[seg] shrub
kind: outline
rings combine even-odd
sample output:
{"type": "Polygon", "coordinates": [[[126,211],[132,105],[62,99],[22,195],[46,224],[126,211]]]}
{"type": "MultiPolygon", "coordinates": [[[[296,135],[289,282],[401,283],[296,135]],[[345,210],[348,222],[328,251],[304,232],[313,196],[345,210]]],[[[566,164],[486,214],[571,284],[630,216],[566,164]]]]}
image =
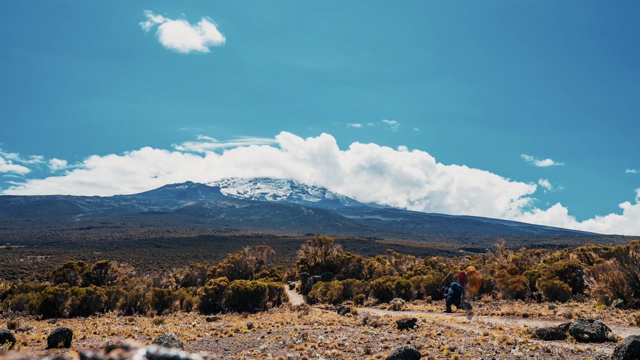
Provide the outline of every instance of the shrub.
{"type": "Polygon", "coordinates": [[[41,300],[38,305],[37,314],[41,315],[44,319],[60,317],[65,317],[68,315],[65,311],[65,306],[67,298],[67,292],[66,294],[67,287],[59,286],[55,286],[53,287],[49,287],[44,290],[41,295],[41,300]]]}
{"type": "Polygon", "coordinates": [[[87,286],[91,285],[100,286],[112,285],[115,281],[114,271],[111,271],[113,265],[107,260],[102,260],[97,262],[90,267],[82,273],[82,282],[83,286],[87,286]]]}
{"type": "Polygon", "coordinates": [[[496,284],[502,298],[505,299],[517,299],[524,300],[530,292],[529,285],[529,281],[524,275],[519,275],[513,271],[513,266],[508,270],[500,270],[496,275],[496,284]]]}
{"type": "Polygon", "coordinates": [[[204,314],[209,314],[222,312],[224,309],[223,305],[224,293],[229,285],[229,280],[224,277],[209,280],[206,285],[199,289],[198,288],[197,294],[199,299],[198,310],[204,314]]]}
{"type": "Polygon", "coordinates": [[[542,293],[544,297],[547,301],[553,301],[566,302],[571,298],[572,294],[572,290],[570,286],[563,282],[559,280],[554,279],[545,281],[538,280],[536,286],[542,293]]]}
{"type": "Polygon", "coordinates": [[[343,288],[342,295],[342,299],[346,300],[350,300],[354,299],[357,295],[362,295],[366,297],[366,294],[368,294],[368,288],[367,284],[363,281],[354,279],[348,279],[341,282],[343,288]]]}
{"type": "Polygon", "coordinates": [[[98,313],[104,312],[107,297],[103,289],[95,286],[85,287],[86,288],[77,287],[73,287],[68,290],[68,299],[65,310],[69,317],[76,317],[81,316],[85,317],[97,314],[98,313]]]}
{"type": "Polygon", "coordinates": [[[406,300],[411,300],[412,296],[412,290],[411,283],[407,280],[397,276],[385,276],[374,280],[371,284],[371,294],[381,302],[388,302],[397,297],[406,300]]]}
{"type": "Polygon", "coordinates": [[[444,298],[444,295],[440,289],[444,281],[444,275],[436,272],[431,272],[427,275],[415,276],[409,279],[410,284],[411,282],[412,291],[416,299],[423,299],[430,297],[435,300],[440,300],[444,298]]]}
{"type": "Polygon", "coordinates": [[[265,282],[267,289],[268,307],[275,307],[280,306],[284,303],[288,302],[289,300],[284,284],[276,282],[265,282]]]}
{"type": "Polygon", "coordinates": [[[313,304],[320,303],[333,304],[333,305],[341,303],[343,300],[343,296],[342,298],[344,288],[340,281],[335,280],[330,282],[320,282],[313,285],[312,289],[307,296],[309,303],[313,304]]]}
{"type": "Polygon", "coordinates": [[[584,278],[585,272],[584,266],[576,259],[557,262],[552,265],[549,270],[551,273],[546,275],[547,281],[555,278],[567,284],[572,290],[572,294],[583,294],[586,288],[584,278]]]}
{"type": "Polygon", "coordinates": [[[267,310],[268,296],[268,286],[264,283],[259,281],[241,280],[235,280],[229,284],[224,293],[224,298],[223,303],[226,310],[241,312],[248,312],[252,313],[267,310]]]}
{"type": "Polygon", "coordinates": [[[61,266],[57,268],[51,273],[50,280],[53,285],[67,284],[70,286],[77,286],[81,285],[82,281],[82,273],[88,268],[87,264],[83,261],[70,261],[65,263],[61,266]]]}
{"type": "Polygon", "coordinates": [[[173,291],[169,289],[153,288],[149,296],[149,301],[148,301],[150,309],[148,310],[154,310],[158,314],[162,314],[168,311],[173,311],[174,300],[173,291]]]}

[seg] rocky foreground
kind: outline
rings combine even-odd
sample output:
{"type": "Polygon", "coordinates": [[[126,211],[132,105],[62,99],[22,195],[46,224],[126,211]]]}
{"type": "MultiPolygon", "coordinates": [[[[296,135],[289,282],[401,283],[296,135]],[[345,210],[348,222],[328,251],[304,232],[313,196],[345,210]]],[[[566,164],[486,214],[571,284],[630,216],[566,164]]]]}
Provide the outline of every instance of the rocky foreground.
{"type": "Polygon", "coordinates": [[[440,304],[421,303],[404,305],[400,311],[383,308],[313,308],[306,305],[292,305],[256,314],[230,314],[208,316],[192,313],[177,313],[161,316],[136,316],[124,317],[111,314],[96,317],[52,320],[13,317],[6,320],[9,329],[0,332],[0,342],[6,351],[0,354],[1,359],[138,359],[161,360],[204,359],[470,359],[640,359],[640,329],[634,319],[640,315],[638,311],[602,308],[588,303],[548,305],[513,302],[500,302],[488,304],[477,303],[474,316],[465,313],[443,314],[440,304]]]}

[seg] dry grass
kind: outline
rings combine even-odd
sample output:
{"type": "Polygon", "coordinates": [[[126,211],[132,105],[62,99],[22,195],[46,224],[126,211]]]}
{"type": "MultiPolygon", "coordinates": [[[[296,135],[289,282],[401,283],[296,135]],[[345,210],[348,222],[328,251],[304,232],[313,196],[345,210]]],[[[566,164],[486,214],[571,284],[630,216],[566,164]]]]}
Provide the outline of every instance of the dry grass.
{"type": "Polygon", "coordinates": [[[541,322],[567,320],[560,314],[568,312],[589,317],[600,317],[607,325],[628,326],[640,313],[615,309],[603,309],[592,303],[574,303],[558,305],[556,309],[549,310],[549,304],[534,304],[514,301],[510,302],[501,301],[494,303],[476,303],[476,314],[481,316],[468,317],[461,312],[452,315],[442,314],[442,304],[422,302],[408,303],[404,312],[376,315],[366,308],[342,317],[332,311],[304,306],[284,307],[257,314],[227,314],[214,318],[194,313],[181,313],[152,317],[141,316],[123,317],[112,314],[95,317],[42,321],[31,318],[14,318],[6,320],[18,328],[14,331],[18,339],[17,350],[43,356],[99,348],[107,344],[132,339],[147,345],[156,337],[168,333],[174,333],[184,344],[187,351],[206,351],[227,359],[319,359],[384,359],[397,345],[408,344],[416,347],[426,359],[511,358],[556,358],[559,350],[568,358],[596,358],[603,353],[610,353],[614,344],[584,346],[569,342],[546,343],[531,339],[530,330],[541,322]],[[66,326],[74,330],[74,342],[71,350],[45,350],[46,336],[56,326],[66,326]],[[395,320],[408,314],[418,318],[418,328],[408,331],[397,331],[395,320]]]}

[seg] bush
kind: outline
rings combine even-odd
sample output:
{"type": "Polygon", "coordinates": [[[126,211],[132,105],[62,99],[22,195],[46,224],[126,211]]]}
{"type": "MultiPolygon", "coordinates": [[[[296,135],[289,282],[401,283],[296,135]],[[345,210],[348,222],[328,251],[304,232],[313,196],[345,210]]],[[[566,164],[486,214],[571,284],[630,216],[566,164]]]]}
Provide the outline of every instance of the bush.
{"type": "Polygon", "coordinates": [[[68,290],[68,299],[65,310],[69,317],[76,317],[80,316],[85,317],[97,314],[98,313],[104,312],[107,299],[104,289],[94,286],[84,288],[78,287],[73,287],[68,290]]]}
{"type": "Polygon", "coordinates": [[[149,296],[149,302],[150,310],[154,310],[158,314],[162,314],[166,312],[172,311],[174,307],[174,300],[173,291],[169,289],[153,288],[149,296]]]}
{"type": "Polygon", "coordinates": [[[224,298],[223,303],[226,310],[231,311],[256,313],[255,312],[267,310],[268,296],[268,286],[264,283],[260,281],[240,280],[235,280],[229,284],[224,293],[224,298]]]}
{"type": "MultiPolygon", "coordinates": [[[[530,291],[529,280],[525,276],[519,275],[513,271],[501,270],[496,275],[496,284],[502,298],[505,299],[516,299],[524,300],[529,295],[530,291]]],[[[513,270],[512,266],[509,270],[513,270]]]]}
{"type": "Polygon", "coordinates": [[[368,285],[364,281],[353,279],[348,279],[341,282],[342,286],[343,286],[342,297],[343,300],[353,300],[356,296],[361,295],[366,296],[368,293],[368,285]]]}
{"type": "Polygon", "coordinates": [[[209,280],[206,285],[199,289],[197,293],[199,300],[198,309],[201,313],[206,314],[218,313],[224,311],[223,300],[225,291],[229,285],[229,280],[224,277],[209,280]]]}
{"type": "Polygon", "coordinates": [[[344,288],[340,281],[335,280],[330,282],[320,282],[313,285],[312,289],[307,296],[308,302],[312,304],[321,303],[331,304],[335,305],[341,303],[343,300],[343,296],[342,298],[344,288]]]}
{"type": "Polygon", "coordinates": [[[108,260],[103,260],[97,262],[90,267],[82,273],[82,285],[87,286],[91,285],[100,286],[112,285],[115,280],[114,271],[112,271],[112,265],[108,260]]]}
{"type": "Polygon", "coordinates": [[[88,268],[87,264],[83,261],[70,261],[65,263],[61,266],[53,271],[50,278],[53,285],[67,284],[70,286],[77,286],[81,285],[82,281],[82,273],[88,268]]]}
{"type": "Polygon", "coordinates": [[[41,315],[44,319],[60,317],[66,317],[68,314],[64,312],[67,298],[66,287],[60,286],[56,286],[54,287],[49,287],[44,290],[41,295],[41,301],[38,307],[37,314],[41,315]]]}
{"type": "Polygon", "coordinates": [[[412,296],[412,288],[411,283],[407,280],[397,276],[385,276],[374,280],[371,284],[371,294],[380,301],[386,303],[397,297],[406,300],[411,300],[412,296]]]}
{"type": "Polygon", "coordinates": [[[267,287],[268,299],[268,307],[275,307],[280,306],[284,303],[290,301],[285,288],[284,284],[276,282],[265,282],[267,287]]]}
{"type": "Polygon", "coordinates": [[[444,277],[441,273],[432,272],[427,275],[415,276],[409,279],[410,284],[411,282],[412,291],[416,299],[423,299],[430,297],[434,300],[440,300],[444,298],[444,295],[441,290],[440,290],[444,281],[444,277]]]}
{"type": "Polygon", "coordinates": [[[559,280],[554,279],[554,280],[541,281],[539,280],[536,286],[542,293],[544,297],[547,301],[553,301],[566,302],[571,298],[572,294],[572,290],[570,286],[563,282],[559,280]]]}

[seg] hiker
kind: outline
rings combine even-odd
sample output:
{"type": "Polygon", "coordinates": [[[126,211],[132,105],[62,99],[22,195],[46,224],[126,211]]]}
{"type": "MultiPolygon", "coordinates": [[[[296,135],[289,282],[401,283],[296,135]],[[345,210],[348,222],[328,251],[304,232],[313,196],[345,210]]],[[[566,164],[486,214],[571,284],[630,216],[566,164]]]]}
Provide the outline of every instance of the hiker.
{"type": "Polygon", "coordinates": [[[457,309],[463,308],[463,300],[465,291],[463,286],[458,283],[458,282],[453,281],[448,288],[446,285],[441,288],[442,292],[445,294],[446,308],[445,313],[452,313],[451,305],[455,305],[457,309]]]}

